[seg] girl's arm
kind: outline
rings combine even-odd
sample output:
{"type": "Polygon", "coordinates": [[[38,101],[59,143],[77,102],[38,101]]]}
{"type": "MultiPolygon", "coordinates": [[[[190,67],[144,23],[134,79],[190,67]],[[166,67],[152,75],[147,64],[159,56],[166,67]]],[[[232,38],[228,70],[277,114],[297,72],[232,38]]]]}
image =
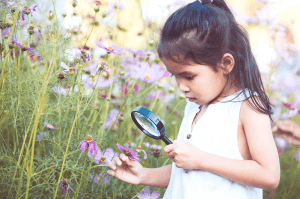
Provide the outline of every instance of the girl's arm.
{"type": "Polygon", "coordinates": [[[170,180],[172,164],[163,167],[157,168],[145,168],[146,171],[145,172],[146,174],[141,181],[140,185],[144,185],[149,186],[160,188],[167,188],[170,180]]]}
{"type": "Polygon", "coordinates": [[[199,167],[203,169],[244,185],[260,188],[267,190],[273,190],[277,188],[280,180],[280,165],[278,153],[274,140],[271,129],[270,119],[269,119],[268,115],[262,114],[255,111],[244,101],[242,104],[240,112],[240,116],[245,132],[252,160],[237,160],[231,159],[208,153],[204,153],[199,163],[199,167]]]}

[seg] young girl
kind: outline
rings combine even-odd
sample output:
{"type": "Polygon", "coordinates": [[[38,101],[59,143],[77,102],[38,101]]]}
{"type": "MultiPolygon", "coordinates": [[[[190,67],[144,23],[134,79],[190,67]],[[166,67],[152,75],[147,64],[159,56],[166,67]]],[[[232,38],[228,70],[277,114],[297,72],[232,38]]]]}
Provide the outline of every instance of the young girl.
{"type": "Polygon", "coordinates": [[[139,162],[129,159],[124,153],[114,159],[116,166],[110,166],[111,170],[106,173],[130,184],[139,184],[161,188],[167,188],[163,199],[263,199],[262,189],[273,190],[278,186],[280,178],[280,167],[277,149],[271,131],[272,109],[262,83],[260,73],[250,47],[249,40],[245,31],[239,26],[224,0],[204,0],[193,2],[179,9],[168,18],[162,30],[158,51],[160,58],[170,72],[175,76],[179,88],[189,101],[186,106],[183,119],[177,139],[170,145],[165,146],[164,150],[173,161],[171,165],[154,169],[142,167],[139,162]]]}

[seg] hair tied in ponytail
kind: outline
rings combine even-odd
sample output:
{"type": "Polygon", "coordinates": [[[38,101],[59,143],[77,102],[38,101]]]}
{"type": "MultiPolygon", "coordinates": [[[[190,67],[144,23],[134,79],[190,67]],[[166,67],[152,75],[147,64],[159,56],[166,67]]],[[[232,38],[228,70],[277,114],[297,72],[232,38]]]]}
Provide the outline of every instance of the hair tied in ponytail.
{"type": "Polygon", "coordinates": [[[199,0],[199,2],[203,5],[210,4],[214,1],[212,0],[199,0]]]}

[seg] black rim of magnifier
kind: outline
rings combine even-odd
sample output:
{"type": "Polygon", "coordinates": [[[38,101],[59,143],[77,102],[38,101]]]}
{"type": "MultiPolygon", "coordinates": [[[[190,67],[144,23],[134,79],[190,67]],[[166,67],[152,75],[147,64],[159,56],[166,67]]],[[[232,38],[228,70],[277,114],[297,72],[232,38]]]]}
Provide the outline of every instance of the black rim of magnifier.
{"type": "Polygon", "coordinates": [[[141,106],[139,106],[135,108],[134,111],[131,112],[131,116],[134,122],[138,127],[138,128],[152,138],[156,139],[160,139],[164,137],[165,133],[165,128],[163,124],[157,116],[147,109],[141,106]],[[158,137],[154,136],[143,128],[135,118],[134,114],[135,112],[139,113],[143,115],[149,119],[154,123],[161,135],[158,137]]]}

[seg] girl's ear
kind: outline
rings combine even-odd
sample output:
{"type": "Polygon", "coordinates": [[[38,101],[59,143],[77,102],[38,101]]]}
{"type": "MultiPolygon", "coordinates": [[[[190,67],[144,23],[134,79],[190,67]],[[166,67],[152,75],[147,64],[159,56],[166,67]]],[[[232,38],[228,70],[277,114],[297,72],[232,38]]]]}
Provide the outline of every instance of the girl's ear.
{"type": "Polygon", "coordinates": [[[221,63],[222,68],[225,74],[229,74],[232,70],[234,66],[235,62],[234,57],[230,54],[229,53],[225,53],[223,56],[221,63]]]}

